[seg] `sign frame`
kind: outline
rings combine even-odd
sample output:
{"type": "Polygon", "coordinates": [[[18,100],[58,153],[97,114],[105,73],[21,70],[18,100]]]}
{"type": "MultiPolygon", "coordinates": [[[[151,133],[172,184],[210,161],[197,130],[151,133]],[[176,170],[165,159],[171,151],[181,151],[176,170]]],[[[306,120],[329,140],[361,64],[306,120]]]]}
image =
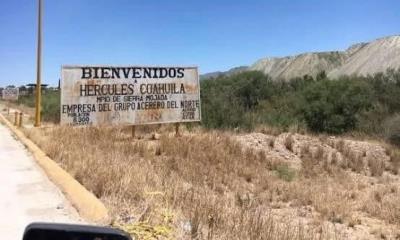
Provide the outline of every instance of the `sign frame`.
{"type": "Polygon", "coordinates": [[[168,65],[138,65],[134,64],[126,65],[116,65],[94,64],[93,65],[85,64],[81,65],[77,64],[61,64],[60,85],[60,125],[79,127],[87,127],[94,126],[98,127],[107,126],[139,126],[144,125],[167,124],[171,124],[175,123],[179,124],[184,123],[189,123],[200,122],[202,121],[201,97],[200,77],[199,70],[197,65],[174,65],[176,66],[168,65]],[[79,68],[136,68],[173,68],[194,69],[196,72],[195,76],[197,80],[196,83],[198,88],[197,92],[198,106],[198,115],[199,115],[197,119],[189,119],[178,121],[171,120],[171,121],[146,122],[136,123],[107,123],[80,125],[76,125],[62,122],[62,100],[64,96],[63,89],[64,80],[63,71],[64,69],[79,68]]]}

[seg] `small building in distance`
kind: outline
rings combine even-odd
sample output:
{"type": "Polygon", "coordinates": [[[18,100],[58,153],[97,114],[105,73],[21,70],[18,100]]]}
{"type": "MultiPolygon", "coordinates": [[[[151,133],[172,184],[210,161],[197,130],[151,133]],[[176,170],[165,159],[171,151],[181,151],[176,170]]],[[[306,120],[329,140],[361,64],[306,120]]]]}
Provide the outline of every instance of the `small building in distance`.
{"type": "Polygon", "coordinates": [[[19,90],[19,95],[22,96],[28,95],[28,89],[25,85],[21,85],[19,88],[18,86],[19,90]]]}
{"type": "MultiPolygon", "coordinates": [[[[32,83],[25,85],[29,88],[27,89],[28,95],[32,95],[36,93],[36,88],[37,84],[35,83],[32,83]]],[[[41,90],[42,94],[46,92],[48,84],[41,84],[41,90]]]]}

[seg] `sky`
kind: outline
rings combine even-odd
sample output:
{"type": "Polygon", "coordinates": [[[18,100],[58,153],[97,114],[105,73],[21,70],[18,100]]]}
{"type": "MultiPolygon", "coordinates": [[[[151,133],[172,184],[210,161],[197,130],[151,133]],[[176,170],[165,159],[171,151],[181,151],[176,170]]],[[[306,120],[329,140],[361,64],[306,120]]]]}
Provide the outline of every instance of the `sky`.
{"type": "MultiPolygon", "coordinates": [[[[386,36],[400,34],[400,1],[396,0],[250,0],[243,1],[227,0],[140,0],[44,0],[43,34],[43,82],[57,87],[62,65],[77,65],[198,66],[201,73],[223,70],[242,65],[250,65],[260,58],[267,57],[293,55],[304,52],[313,51],[344,50],[351,44],[367,41],[386,36]]],[[[0,0],[0,86],[29,84],[36,81],[37,0],[0,0]]]]}

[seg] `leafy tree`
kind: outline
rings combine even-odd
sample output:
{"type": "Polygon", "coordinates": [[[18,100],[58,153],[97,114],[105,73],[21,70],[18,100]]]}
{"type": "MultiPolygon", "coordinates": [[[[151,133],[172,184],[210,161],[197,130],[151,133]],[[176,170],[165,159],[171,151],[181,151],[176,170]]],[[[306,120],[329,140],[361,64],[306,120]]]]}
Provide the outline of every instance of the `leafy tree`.
{"type": "Polygon", "coordinates": [[[304,91],[303,96],[305,100],[305,105],[303,108],[303,115],[308,127],[313,131],[317,132],[340,133],[355,129],[357,121],[357,114],[371,106],[371,90],[365,82],[357,81],[336,81],[324,80],[313,85],[304,91]]]}
{"type": "Polygon", "coordinates": [[[245,72],[235,76],[233,80],[235,84],[231,86],[234,90],[234,94],[245,108],[249,110],[253,109],[258,105],[260,101],[268,98],[272,95],[271,80],[269,77],[260,72],[245,72]]]}
{"type": "Polygon", "coordinates": [[[386,121],[394,116],[400,114],[400,70],[389,69],[385,72],[365,77],[355,76],[344,76],[337,80],[330,80],[323,71],[314,78],[308,75],[287,80],[273,80],[261,72],[249,71],[227,76],[222,75],[208,80],[202,80],[201,85],[203,123],[206,127],[217,128],[234,128],[251,129],[258,124],[266,124],[285,129],[293,125],[300,126],[306,126],[310,131],[338,134],[353,130],[384,136],[386,121]]]}

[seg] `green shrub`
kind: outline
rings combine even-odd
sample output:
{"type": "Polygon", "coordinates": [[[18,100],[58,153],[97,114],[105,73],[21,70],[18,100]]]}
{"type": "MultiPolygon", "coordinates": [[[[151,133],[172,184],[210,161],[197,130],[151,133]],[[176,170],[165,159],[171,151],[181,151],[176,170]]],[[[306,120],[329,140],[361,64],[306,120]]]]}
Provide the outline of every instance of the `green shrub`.
{"type": "Polygon", "coordinates": [[[42,108],[41,110],[44,122],[45,121],[49,121],[58,123],[60,120],[60,96],[59,92],[52,92],[44,94],[43,93],[42,102],[42,108]]]}
{"type": "MultiPolygon", "coordinates": [[[[47,92],[43,94],[42,93],[41,106],[41,111],[42,119],[45,121],[55,122],[59,122],[60,118],[60,96],[59,92],[47,92]]],[[[20,96],[18,100],[18,103],[30,107],[35,107],[35,95],[27,95],[25,96],[20,96]]]]}
{"type": "Polygon", "coordinates": [[[395,145],[400,147],[400,114],[397,114],[393,116],[386,119],[383,125],[385,137],[391,144],[395,145]]]}
{"type": "Polygon", "coordinates": [[[269,77],[259,72],[245,72],[229,77],[220,76],[215,79],[202,80],[201,85],[202,111],[203,123],[206,127],[213,128],[235,128],[252,129],[256,124],[258,116],[254,115],[256,107],[259,106],[260,102],[268,98],[272,95],[273,88],[269,87],[272,83],[269,77]]]}
{"type": "Polygon", "coordinates": [[[281,164],[277,165],[275,170],[277,174],[278,177],[283,180],[289,182],[293,180],[295,176],[295,171],[292,169],[286,164],[281,164]]]}
{"type": "Polygon", "coordinates": [[[322,80],[317,82],[306,89],[303,94],[305,101],[302,111],[307,125],[313,132],[324,132],[338,134],[343,133],[356,128],[357,122],[357,116],[360,112],[369,108],[372,103],[372,92],[368,84],[362,81],[354,80],[355,81],[343,80],[334,81],[330,80],[322,80]]]}
{"type": "Polygon", "coordinates": [[[35,106],[35,96],[33,95],[28,95],[24,96],[19,96],[17,103],[20,104],[30,107],[34,108],[35,106]]]}

